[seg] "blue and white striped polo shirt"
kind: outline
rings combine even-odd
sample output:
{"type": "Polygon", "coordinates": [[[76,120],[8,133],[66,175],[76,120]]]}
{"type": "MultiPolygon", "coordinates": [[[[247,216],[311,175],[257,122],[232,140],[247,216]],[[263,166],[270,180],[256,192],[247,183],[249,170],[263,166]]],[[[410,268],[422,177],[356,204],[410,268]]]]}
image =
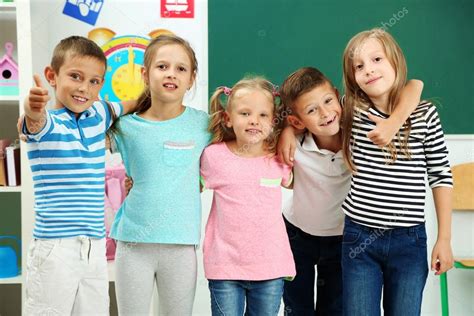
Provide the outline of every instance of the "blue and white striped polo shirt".
{"type": "MultiPolygon", "coordinates": [[[[62,238],[80,236],[99,238],[105,237],[104,215],[105,141],[106,130],[112,123],[110,110],[104,102],[96,102],[76,119],[74,113],[66,108],[48,111],[46,124],[42,130],[35,134],[28,133],[25,123],[22,131],[28,136],[27,147],[33,177],[35,198],[35,225],[33,236],[40,239],[51,238],[62,238]]],[[[116,114],[121,116],[122,106],[118,103],[110,103],[113,107],[116,114]]]]}

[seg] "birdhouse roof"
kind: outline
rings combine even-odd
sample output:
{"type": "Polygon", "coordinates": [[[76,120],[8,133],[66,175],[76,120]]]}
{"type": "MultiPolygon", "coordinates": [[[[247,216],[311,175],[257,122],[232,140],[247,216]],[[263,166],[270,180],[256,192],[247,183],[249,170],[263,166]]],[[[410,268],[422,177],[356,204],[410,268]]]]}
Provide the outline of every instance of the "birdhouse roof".
{"type": "Polygon", "coordinates": [[[6,62],[10,64],[16,71],[18,71],[18,67],[17,64],[14,59],[9,56],[6,53],[4,56],[0,58],[0,66],[4,64],[6,62]]]}

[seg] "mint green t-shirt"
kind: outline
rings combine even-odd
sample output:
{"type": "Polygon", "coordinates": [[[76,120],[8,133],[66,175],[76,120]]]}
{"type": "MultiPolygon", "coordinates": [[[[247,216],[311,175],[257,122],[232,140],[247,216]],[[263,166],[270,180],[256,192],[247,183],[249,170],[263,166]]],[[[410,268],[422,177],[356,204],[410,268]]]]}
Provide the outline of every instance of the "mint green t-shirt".
{"type": "Polygon", "coordinates": [[[127,173],[133,180],[133,187],[116,215],[111,231],[111,237],[121,241],[150,243],[199,244],[200,238],[201,216],[201,205],[199,183],[199,165],[201,153],[210,141],[210,134],[207,130],[209,119],[207,113],[187,106],[181,115],[173,119],[165,121],[151,121],[134,114],[121,117],[118,123],[118,132],[114,136],[118,150],[121,154],[127,173]]]}

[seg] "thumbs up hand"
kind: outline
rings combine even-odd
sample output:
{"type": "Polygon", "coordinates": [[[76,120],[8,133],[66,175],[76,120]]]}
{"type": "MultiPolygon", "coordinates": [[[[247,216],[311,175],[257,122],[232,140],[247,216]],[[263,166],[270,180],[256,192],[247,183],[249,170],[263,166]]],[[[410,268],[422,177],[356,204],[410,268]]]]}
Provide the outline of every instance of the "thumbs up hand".
{"type": "Polygon", "coordinates": [[[49,93],[47,89],[43,85],[39,76],[36,73],[33,77],[35,84],[35,86],[31,88],[29,94],[28,98],[29,104],[31,111],[36,112],[42,112],[45,108],[47,103],[50,99],[49,93]]]}
{"type": "Polygon", "coordinates": [[[376,124],[375,128],[367,134],[368,138],[376,145],[381,148],[389,144],[394,137],[397,133],[399,129],[399,125],[395,124],[389,119],[385,119],[378,116],[373,115],[369,113],[368,118],[376,124]]]}
{"type": "Polygon", "coordinates": [[[40,77],[36,73],[33,77],[35,84],[30,90],[29,95],[25,98],[24,105],[24,109],[27,126],[29,132],[34,133],[38,132],[45,126],[46,122],[46,112],[45,108],[50,98],[48,91],[42,84],[40,77]]]}

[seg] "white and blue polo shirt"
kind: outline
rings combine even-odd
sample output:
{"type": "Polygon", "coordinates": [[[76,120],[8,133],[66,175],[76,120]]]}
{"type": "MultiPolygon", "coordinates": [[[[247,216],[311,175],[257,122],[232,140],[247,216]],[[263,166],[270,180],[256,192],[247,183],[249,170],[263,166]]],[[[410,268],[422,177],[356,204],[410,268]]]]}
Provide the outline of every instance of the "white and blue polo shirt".
{"type": "MultiPolygon", "coordinates": [[[[66,108],[47,111],[47,121],[43,129],[35,134],[29,133],[24,123],[23,132],[27,137],[27,149],[33,177],[35,200],[35,226],[32,237],[40,239],[82,236],[97,238],[105,237],[104,215],[105,141],[106,132],[112,122],[112,116],[106,102],[98,101],[76,118],[74,113],[66,108]]],[[[118,103],[109,103],[118,116],[122,114],[122,106],[118,103]]]]}

